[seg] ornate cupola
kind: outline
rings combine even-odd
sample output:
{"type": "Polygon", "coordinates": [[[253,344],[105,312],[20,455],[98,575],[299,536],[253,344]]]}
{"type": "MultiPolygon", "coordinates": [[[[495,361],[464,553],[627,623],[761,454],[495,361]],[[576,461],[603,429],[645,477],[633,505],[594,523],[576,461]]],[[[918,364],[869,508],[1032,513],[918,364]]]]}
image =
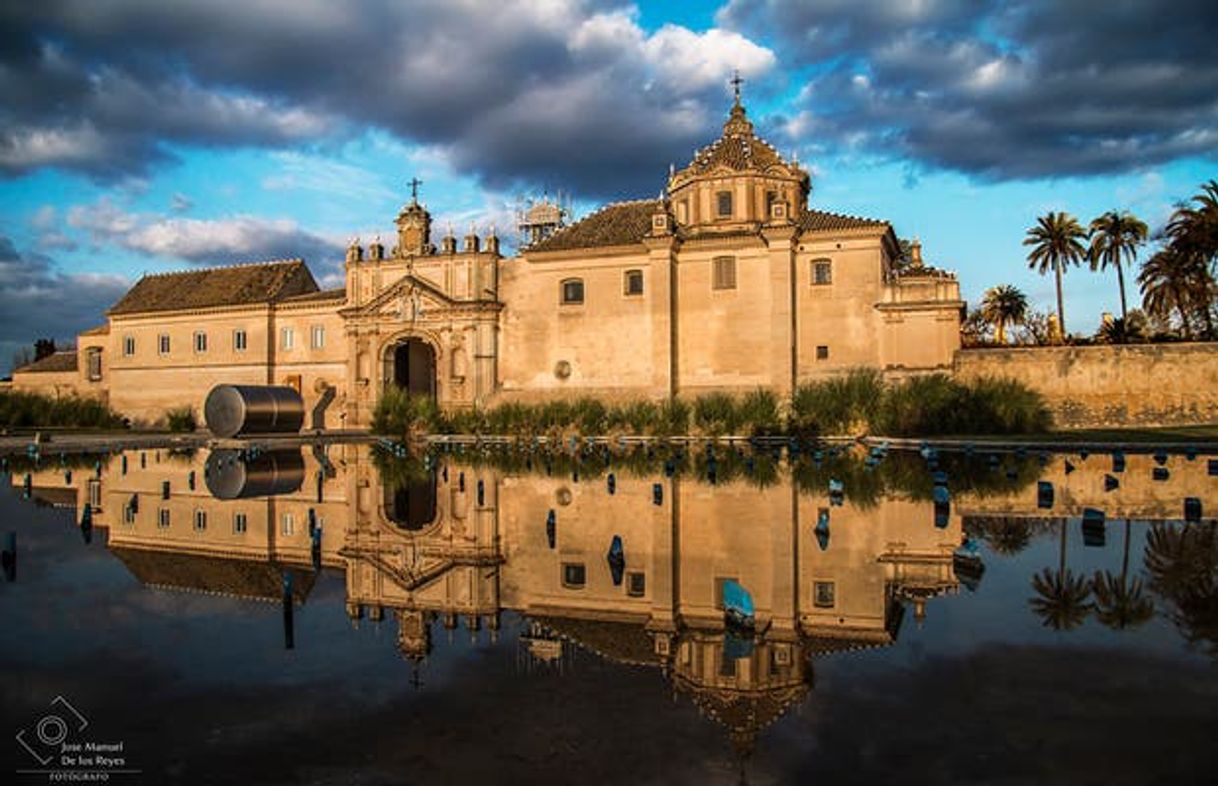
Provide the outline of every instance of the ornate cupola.
{"type": "Polygon", "coordinates": [[[714,233],[724,231],[754,230],[766,225],[791,223],[805,209],[810,187],[810,176],[797,163],[784,159],[773,146],[756,134],[740,96],[740,77],[732,79],[735,90],[734,100],[720,137],[696,152],[688,166],[670,174],[667,192],[677,226],[685,234],[714,233]]]}
{"type": "Polygon", "coordinates": [[[430,235],[431,215],[417,200],[417,191],[421,181],[413,177],[409,184],[411,188],[411,202],[403,207],[396,220],[398,231],[397,255],[402,257],[421,255],[431,253],[430,235]]]}

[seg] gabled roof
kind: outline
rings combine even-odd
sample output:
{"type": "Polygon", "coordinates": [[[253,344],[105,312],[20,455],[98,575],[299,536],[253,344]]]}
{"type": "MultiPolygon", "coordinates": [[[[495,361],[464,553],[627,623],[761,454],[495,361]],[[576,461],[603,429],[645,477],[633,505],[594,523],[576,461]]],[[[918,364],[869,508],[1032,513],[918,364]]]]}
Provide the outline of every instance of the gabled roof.
{"type": "Polygon", "coordinates": [[[155,588],[196,592],[257,600],[274,601],[282,599],[283,575],[284,571],[293,573],[293,598],[296,603],[303,603],[313,586],[315,579],[314,571],[294,568],[267,561],[118,546],[111,546],[110,550],[142,584],[155,588]]]}
{"type": "Polygon", "coordinates": [[[64,351],[58,351],[24,366],[14,369],[14,373],[37,373],[74,372],[78,370],[78,358],[76,350],[68,350],[64,351]]]}
{"type": "Polygon", "coordinates": [[[645,235],[650,231],[652,214],[660,208],[660,200],[652,199],[609,204],[571,225],[558,230],[546,238],[528,247],[527,252],[540,252],[625,245],[640,243],[645,235]]]}
{"type": "Polygon", "coordinates": [[[270,303],[295,295],[317,292],[319,288],[311,273],[302,260],[296,259],[240,265],[144,276],[106,313],[116,315],[237,305],[270,303]]]}

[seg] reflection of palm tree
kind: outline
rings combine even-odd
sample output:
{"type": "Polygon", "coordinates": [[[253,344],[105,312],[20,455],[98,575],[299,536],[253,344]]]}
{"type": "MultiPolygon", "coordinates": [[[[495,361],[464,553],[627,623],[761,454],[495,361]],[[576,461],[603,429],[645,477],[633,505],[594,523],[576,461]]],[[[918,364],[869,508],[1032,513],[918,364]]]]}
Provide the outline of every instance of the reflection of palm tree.
{"type": "Polygon", "coordinates": [[[1168,616],[1191,643],[1205,642],[1211,656],[1218,658],[1218,525],[1211,523],[1205,526],[1191,525],[1180,527],[1155,523],[1148,536],[1145,554],[1145,566],[1150,577],[1149,588],[1168,604],[1168,616]]]}
{"type": "Polygon", "coordinates": [[[1008,556],[1017,554],[1025,549],[1031,541],[1033,525],[1028,519],[1011,517],[987,517],[982,519],[972,519],[969,523],[977,536],[986,541],[995,553],[1008,556]]]}
{"type": "Polygon", "coordinates": [[[1142,581],[1135,577],[1131,584],[1128,579],[1130,534],[1131,522],[1126,518],[1122,567],[1119,577],[1107,571],[1101,572],[1097,571],[1092,580],[1092,587],[1095,597],[1095,612],[1097,620],[1108,627],[1120,630],[1141,625],[1150,620],[1154,614],[1154,604],[1144,596],[1142,581]]]}
{"type": "Polygon", "coordinates": [[[1061,519],[1060,560],[1057,572],[1047,568],[1033,576],[1032,584],[1037,596],[1029,601],[1033,610],[1042,620],[1043,624],[1056,630],[1070,630],[1081,624],[1091,609],[1089,598],[1091,590],[1087,580],[1081,576],[1076,576],[1066,568],[1066,519],[1061,519]]]}

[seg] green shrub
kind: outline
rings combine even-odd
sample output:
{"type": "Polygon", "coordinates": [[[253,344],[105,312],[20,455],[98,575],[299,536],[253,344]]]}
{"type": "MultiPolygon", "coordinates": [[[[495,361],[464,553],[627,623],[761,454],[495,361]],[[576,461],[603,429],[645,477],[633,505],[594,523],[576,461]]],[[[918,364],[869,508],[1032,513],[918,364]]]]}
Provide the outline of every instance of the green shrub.
{"type": "Polygon", "coordinates": [[[374,433],[397,436],[404,436],[414,430],[421,428],[431,431],[437,431],[442,424],[438,407],[430,396],[412,394],[405,390],[394,386],[388,386],[373,411],[372,429],[374,433]]]}
{"type": "Polygon", "coordinates": [[[710,393],[697,397],[693,404],[693,415],[694,423],[702,434],[710,436],[735,435],[739,430],[740,419],[735,400],[731,395],[724,393],[710,393]]]}
{"type": "Polygon", "coordinates": [[[789,427],[791,432],[803,436],[818,434],[848,434],[871,425],[878,410],[885,391],[885,384],[879,371],[875,369],[854,369],[839,377],[808,383],[797,387],[791,402],[789,427]]]}
{"type": "Polygon", "coordinates": [[[166,427],[172,432],[194,432],[197,428],[197,422],[193,408],[186,406],[174,408],[166,411],[165,418],[166,427]]]}
{"type": "Polygon", "coordinates": [[[125,420],[97,399],[74,396],[52,397],[24,391],[0,391],[0,427],[11,428],[63,427],[72,428],[126,428],[125,420]]]}
{"type": "Polygon", "coordinates": [[[922,436],[956,434],[1005,434],[1036,433],[1046,431],[1052,422],[1042,396],[1016,380],[985,378],[966,383],[958,382],[943,374],[912,378],[889,386],[872,426],[873,433],[897,436],[922,436]]]}

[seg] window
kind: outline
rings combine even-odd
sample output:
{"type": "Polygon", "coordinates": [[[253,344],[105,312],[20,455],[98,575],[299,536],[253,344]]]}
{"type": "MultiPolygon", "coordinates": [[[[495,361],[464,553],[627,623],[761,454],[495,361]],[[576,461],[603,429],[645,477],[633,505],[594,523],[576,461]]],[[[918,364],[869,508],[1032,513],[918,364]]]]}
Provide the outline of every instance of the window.
{"type": "Polygon", "coordinates": [[[93,478],[88,481],[87,491],[89,503],[96,513],[101,511],[101,482],[97,478],[93,478]]]}
{"type": "Polygon", "coordinates": [[[102,377],[102,352],[100,348],[90,348],[87,353],[87,373],[89,381],[99,381],[102,377]]]}
{"type": "Polygon", "coordinates": [[[281,533],[286,536],[291,536],[295,534],[295,526],[294,515],[289,512],[282,513],[281,522],[281,533]]]}
{"type": "Polygon", "coordinates": [[[324,326],[319,325],[315,325],[311,327],[310,335],[311,347],[314,349],[320,349],[324,347],[325,341],[325,331],[324,326]]]}
{"type": "Polygon", "coordinates": [[[233,331],[233,349],[236,351],[245,351],[247,348],[247,332],[243,329],[237,329],[233,331]]]}
{"type": "Polygon", "coordinates": [[[584,301],[584,284],[582,279],[571,279],[561,282],[561,304],[565,305],[574,304],[582,304],[584,301]]]}
{"type": "Polygon", "coordinates": [[[247,515],[244,513],[235,513],[233,519],[233,530],[234,534],[242,535],[246,533],[247,529],[247,515]]]}
{"type": "Polygon", "coordinates": [[[816,348],[816,360],[827,360],[829,357],[829,349],[827,345],[818,345],[816,348]]]}
{"type": "Polygon", "coordinates": [[[714,593],[715,605],[717,609],[724,609],[724,586],[727,581],[737,581],[737,579],[730,577],[716,577],[715,582],[714,593]]]}
{"type": "Polygon", "coordinates": [[[765,216],[768,218],[773,216],[773,207],[779,197],[776,191],[767,191],[765,195],[765,216]]]}
{"type": "Polygon", "coordinates": [[[624,294],[628,296],[642,295],[644,290],[644,282],[643,271],[639,270],[627,270],[624,275],[624,294]]]}
{"type": "Polygon", "coordinates": [[[813,263],[812,280],[814,285],[827,285],[832,283],[832,263],[828,260],[815,260],[813,263]]]}
{"type": "Polygon", "coordinates": [[[631,572],[627,574],[627,595],[633,597],[642,597],[645,593],[645,573],[641,572],[631,572]]]}
{"type": "Polygon", "coordinates": [[[200,331],[194,332],[194,349],[196,353],[203,353],[207,351],[207,333],[200,331]]]}
{"type": "Polygon", "coordinates": [[[291,350],[294,346],[294,330],[290,327],[284,327],[281,331],[281,348],[285,350],[291,350]]]}
{"type": "Polygon", "coordinates": [[[813,599],[815,607],[824,608],[832,608],[835,604],[835,583],[828,581],[818,581],[814,583],[814,595],[813,599]]]}
{"type": "Polygon", "coordinates": [[[170,525],[170,511],[166,508],[160,508],[158,511],[158,529],[168,529],[170,525]]]}
{"type": "Polygon", "coordinates": [[[195,531],[200,532],[205,531],[207,526],[207,515],[205,511],[201,510],[196,510],[194,513],[194,527],[195,531]]]}
{"type": "Polygon", "coordinates": [[[137,510],[130,505],[125,505],[123,509],[124,511],[123,515],[124,523],[129,525],[133,525],[136,522],[137,510]]]}
{"type": "Polygon", "coordinates": [[[713,279],[712,283],[713,289],[736,289],[736,261],[734,257],[717,257],[712,260],[713,274],[713,279]]]}
{"type": "Polygon", "coordinates": [[[586,569],[584,563],[564,563],[562,566],[562,583],[564,587],[571,589],[576,589],[583,588],[586,583],[586,569]]]}
{"type": "Polygon", "coordinates": [[[717,215],[720,217],[731,217],[733,213],[732,194],[730,191],[721,191],[717,193],[717,215]]]}
{"type": "Polygon", "coordinates": [[[170,338],[168,334],[160,334],[158,337],[158,353],[164,355],[169,354],[170,350],[170,338]]]}
{"type": "Polygon", "coordinates": [[[131,356],[135,354],[135,338],[132,336],[125,336],[123,340],[123,352],[124,356],[131,356]]]}

